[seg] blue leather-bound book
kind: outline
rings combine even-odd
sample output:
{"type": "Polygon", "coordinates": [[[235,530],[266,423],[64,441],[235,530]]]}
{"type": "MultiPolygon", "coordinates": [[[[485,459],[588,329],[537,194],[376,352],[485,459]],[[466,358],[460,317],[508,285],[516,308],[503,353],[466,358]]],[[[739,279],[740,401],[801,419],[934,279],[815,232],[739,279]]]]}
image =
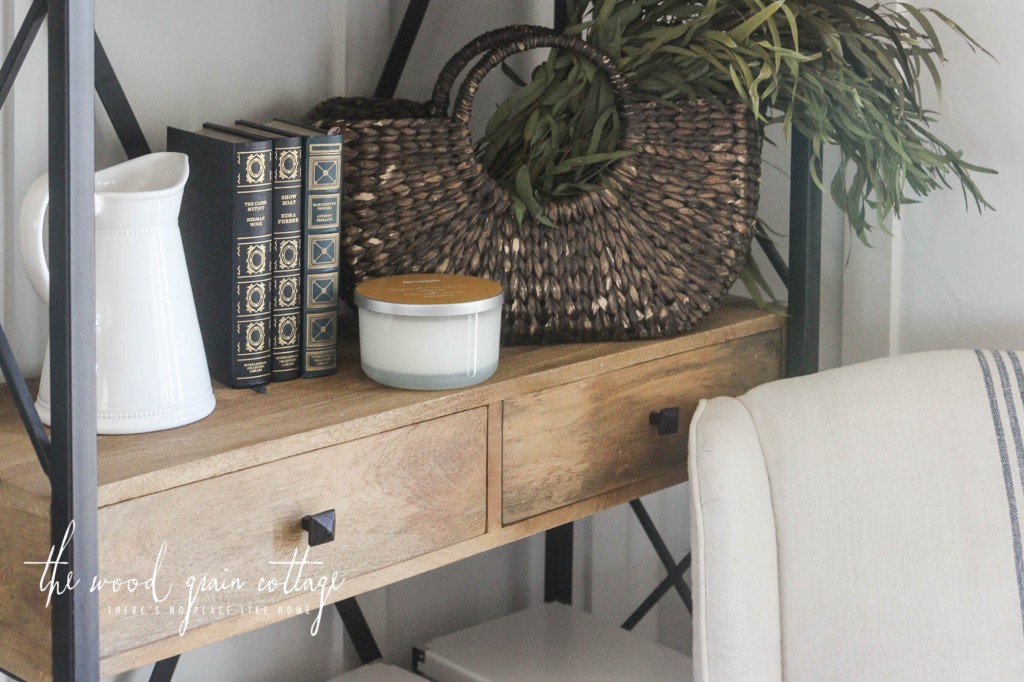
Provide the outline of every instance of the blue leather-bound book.
{"type": "Polygon", "coordinates": [[[303,299],[301,370],[303,378],[335,374],[337,369],[338,317],[339,291],[342,158],[342,140],[340,135],[309,126],[276,119],[263,124],[239,119],[235,124],[279,134],[300,136],[303,141],[304,162],[303,299]]]}
{"type": "Polygon", "coordinates": [[[302,236],[304,220],[303,201],[304,168],[302,137],[275,133],[239,124],[234,127],[205,123],[204,127],[256,139],[271,140],[273,144],[272,262],[273,266],[271,347],[272,345],[272,381],[278,382],[298,378],[301,374],[302,290],[303,240],[302,236]]]}

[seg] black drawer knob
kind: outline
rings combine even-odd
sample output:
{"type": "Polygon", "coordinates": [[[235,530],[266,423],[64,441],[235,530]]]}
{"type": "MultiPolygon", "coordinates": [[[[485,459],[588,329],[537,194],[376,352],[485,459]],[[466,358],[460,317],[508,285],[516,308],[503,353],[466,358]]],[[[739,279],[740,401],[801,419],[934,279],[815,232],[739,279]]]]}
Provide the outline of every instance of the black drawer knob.
{"type": "Polygon", "coordinates": [[[335,510],[331,509],[317,514],[304,516],[301,521],[301,526],[308,534],[308,543],[310,547],[332,542],[335,538],[335,510]]]}
{"type": "Polygon", "coordinates": [[[651,424],[657,426],[658,434],[662,436],[676,434],[679,429],[679,407],[670,407],[656,412],[652,411],[649,416],[649,420],[651,424]]]}

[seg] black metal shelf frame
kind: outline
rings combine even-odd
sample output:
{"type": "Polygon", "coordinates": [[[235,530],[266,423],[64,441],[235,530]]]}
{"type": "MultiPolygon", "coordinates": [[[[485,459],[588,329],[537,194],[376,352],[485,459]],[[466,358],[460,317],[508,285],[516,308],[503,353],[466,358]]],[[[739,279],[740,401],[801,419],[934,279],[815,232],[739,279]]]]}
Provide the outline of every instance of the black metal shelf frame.
{"type": "MultiPolygon", "coordinates": [[[[95,30],[95,0],[34,0],[0,69],[0,108],[4,103],[45,17],[48,21],[48,96],[50,212],[49,252],[51,277],[49,310],[52,414],[51,436],[47,436],[4,331],[0,326],[0,366],[51,490],[51,543],[66,547],[52,577],[57,585],[69,585],[80,576],[98,576],[98,510],[96,456],[94,186],[94,89],[111,120],[118,138],[130,159],[151,151],[95,30]],[[64,536],[73,530],[69,543],[64,536]]],[[[810,176],[811,147],[806,138],[794,132],[792,152],[789,266],[769,250],[769,258],[789,288],[785,374],[792,376],[817,371],[820,282],[821,195],[810,176]]],[[[88,589],[71,589],[55,597],[52,615],[52,669],[54,682],[99,682],[99,594],[88,589]]],[[[545,600],[572,601],[573,528],[571,523],[547,532],[545,546],[545,600]]],[[[631,629],[673,586],[689,607],[689,592],[681,577],[689,566],[689,554],[678,564],[672,557],[639,499],[630,503],[669,574],[622,626],[631,629]]],[[[375,92],[380,97],[394,93],[430,0],[411,0],[375,92]]],[[[380,658],[380,652],[354,597],[336,605],[363,663],[380,658]]],[[[178,657],[156,663],[150,680],[165,682],[172,678],[178,657]]],[[[556,26],[565,26],[566,9],[564,0],[554,0],[556,26]]]]}
{"type": "MultiPolygon", "coordinates": [[[[7,340],[3,337],[2,367],[40,462],[51,484],[51,542],[59,547],[69,533],[63,556],[66,561],[52,569],[56,585],[69,586],[77,576],[98,575],[96,440],[94,240],[93,178],[94,170],[94,5],[92,0],[35,0],[2,68],[0,92],[4,101],[46,14],[48,18],[50,222],[49,247],[52,293],[49,311],[53,400],[51,437],[47,439],[7,340]]],[[[99,641],[98,594],[87,589],[70,589],[54,600],[52,616],[52,665],[54,680],[99,680],[99,641]]]]}

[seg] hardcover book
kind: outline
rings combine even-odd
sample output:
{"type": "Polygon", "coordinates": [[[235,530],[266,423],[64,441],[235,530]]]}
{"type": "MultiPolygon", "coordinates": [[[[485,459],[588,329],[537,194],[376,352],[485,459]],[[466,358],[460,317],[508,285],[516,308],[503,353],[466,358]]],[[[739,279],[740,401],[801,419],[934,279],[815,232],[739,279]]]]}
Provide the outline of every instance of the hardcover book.
{"type": "Polygon", "coordinates": [[[338,330],[342,150],[341,136],[321,129],[279,120],[263,124],[240,120],[236,124],[273,133],[299,136],[303,139],[304,167],[303,295],[302,376],[311,377],[333,374],[337,371],[336,361],[338,330]]]}
{"type": "Polygon", "coordinates": [[[168,127],[168,150],[185,153],[189,157],[191,176],[185,187],[179,221],[189,274],[210,371],[213,378],[231,387],[250,387],[268,383],[271,378],[271,345],[270,341],[272,269],[271,261],[272,141],[256,140],[215,130],[189,131],[168,127]]]}
{"type": "Polygon", "coordinates": [[[302,282],[303,181],[304,177],[303,142],[301,136],[272,133],[242,125],[231,127],[208,123],[203,127],[256,139],[271,140],[273,144],[272,265],[273,272],[271,345],[272,349],[272,381],[284,381],[299,377],[301,373],[302,282]]]}

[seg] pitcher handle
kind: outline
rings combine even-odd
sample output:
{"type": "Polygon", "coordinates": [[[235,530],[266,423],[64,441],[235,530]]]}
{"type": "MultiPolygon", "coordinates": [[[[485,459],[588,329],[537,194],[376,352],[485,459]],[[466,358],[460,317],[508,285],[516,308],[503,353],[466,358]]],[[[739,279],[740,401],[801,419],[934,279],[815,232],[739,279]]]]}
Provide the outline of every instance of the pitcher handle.
{"type": "Polygon", "coordinates": [[[49,201],[49,184],[48,175],[42,175],[30,187],[22,203],[19,226],[19,245],[23,264],[33,288],[47,307],[49,303],[49,289],[50,273],[46,262],[44,248],[44,223],[49,201]]]}

